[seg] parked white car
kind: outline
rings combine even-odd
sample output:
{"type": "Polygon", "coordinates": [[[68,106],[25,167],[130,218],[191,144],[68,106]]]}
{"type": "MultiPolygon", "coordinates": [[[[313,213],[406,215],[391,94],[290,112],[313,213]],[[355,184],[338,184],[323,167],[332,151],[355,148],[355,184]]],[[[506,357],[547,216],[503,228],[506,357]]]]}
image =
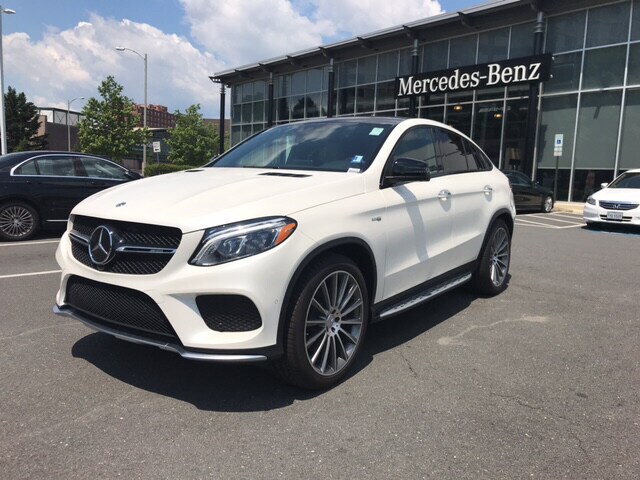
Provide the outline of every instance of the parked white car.
{"type": "Polygon", "coordinates": [[[621,174],[609,184],[602,184],[602,189],[588,197],[583,210],[583,216],[587,226],[595,226],[605,224],[623,224],[640,225],[640,169],[632,169],[621,174]]]}
{"type": "Polygon", "coordinates": [[[307,388],[326,388],[343,379],[358,354],[370,322],[389,318],[468,281],[482,295],[498,295],[507,286],[515,208],[508,180],[470,139],[445,125],[427,120],[388,118],[341,118],[294,123],[268,129],[240,144],[202,168],[150,178],[101,192],[80,203],[74,210],[55,256],[63,272],[54,311],[75,318],[95,329],[128,340],[172,350],[189,359],[220,361],[268,361],[286,381],[307,388]]]}

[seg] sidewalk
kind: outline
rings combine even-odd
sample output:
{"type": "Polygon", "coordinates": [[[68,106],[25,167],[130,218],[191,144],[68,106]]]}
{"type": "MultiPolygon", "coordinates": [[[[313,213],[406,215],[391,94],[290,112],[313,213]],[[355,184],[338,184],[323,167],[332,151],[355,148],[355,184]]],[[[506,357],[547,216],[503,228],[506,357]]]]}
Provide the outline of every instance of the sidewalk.
{"type": "Polygon", "coordinates": [[[559,201],[554,204],[553,212],[557,213],[560,212],[573,213],[578,214],[582,214],[584,206],[584,202],[573,202],[559,201]]]}

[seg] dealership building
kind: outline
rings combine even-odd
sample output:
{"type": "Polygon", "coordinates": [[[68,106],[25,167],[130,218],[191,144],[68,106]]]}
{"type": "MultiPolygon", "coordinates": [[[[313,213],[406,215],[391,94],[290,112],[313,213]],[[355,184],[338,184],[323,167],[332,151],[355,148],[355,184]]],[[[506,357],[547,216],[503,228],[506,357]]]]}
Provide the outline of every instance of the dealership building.
{"type": "Polygon", "coordinates": [[[640,167],[640,0],[610,1],[586,0],[501,0],[454,13],[446,13],[348,39],[217,73],[210,79],[220,84],[221,118],[225,118],[225,96],[231,94],[231,141],[232,145],[269,126],[318,117],[371,116],[421,117],[441,121],[463,131],[482,147],[498,168],[520,170],[552,189],[557,178],[558,200],[583,201],[602,182],[607,182],[624,170],[640,167]]]}

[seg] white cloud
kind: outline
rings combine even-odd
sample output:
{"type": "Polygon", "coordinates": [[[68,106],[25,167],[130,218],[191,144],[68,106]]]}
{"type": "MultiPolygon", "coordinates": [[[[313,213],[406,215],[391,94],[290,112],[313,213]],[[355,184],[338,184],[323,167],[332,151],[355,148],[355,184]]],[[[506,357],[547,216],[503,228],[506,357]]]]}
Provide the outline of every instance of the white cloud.
{"type": "Polygon", "coordinates": [[[437,0],[324,0],[235,0],[231,2],[221,2],[213,8],[209,0],[181,0],[185,10],[192,36],[209,49],[230,68],[309,48],[442,13],[442,9],[437,0]]]}
{"type": "MultiPolygon", "coordinates": [[[[97,86],[110,74],[124,87],[124,93],[138,103],[144,103],[144,64],[141,58],[130,52],[117,52],[115,46],[124,46],[148,55],[148,103],[166,105],[172,111],[178,108],[182,110],[194,103],[201,103],[203,114],[211,117],[218,112],[218,92],[207,76],[222,67],[211,54],[199,51],[185,38],[165,33],[150,25],[123,20],[119,21],[92,14],[89,22],[80,22],[74,28],[61,32],[47,31],[41,41],[34,41],[23,33],[11,34],[4,38],[5,85],[12,85],[19,91],[24,91],[29,99],[39,106],[50,106],[66,108],[66,100],[77,97],[98,97],[97,86]]],[[[82,101],[73,103],[74,108],[80,108],[82,101]]]]}
{"type": "MultiPolygon", "coordinates": [[[[208,76],[223,70],[274,57],[418,19],[442,12],[440,5],[436,0],[267,0],[240,0],[212,2],[208,0],[180,0],[185,12],[184,20],[190,27],[191,35],[197,44],[184,37],[162,31],[152,25],[91,14],[77,23],[75,27],[61,31],[51,28],[43,33],[42,39],[34,40],[25,33],[14,33],[4,37],[5,84],[25,92],[28,98],[39,106],[66,108],[66,100],[81,96],[98,97],[97,86],[110,74],[124,87],[124,93],[138,103],[143,103],[143,62],[132,52],[117,52],[113,47],[120,45],[148,54],[148,103],[167,105],[170,111],[182,109],[199,102],[206,117],[218,116],[219,88],[212,84],[208,76]]],[[[82,101],[76,101],[73,108],[81,109],[82,101]]]]}

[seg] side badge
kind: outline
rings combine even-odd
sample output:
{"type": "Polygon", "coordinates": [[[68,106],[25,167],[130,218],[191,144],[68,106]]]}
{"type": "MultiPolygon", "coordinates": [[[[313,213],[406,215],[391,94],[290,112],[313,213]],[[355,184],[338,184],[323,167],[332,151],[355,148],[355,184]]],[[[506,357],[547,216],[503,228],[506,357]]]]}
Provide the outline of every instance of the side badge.
{"type": "Polygon", "coordinates": [[[121,202],[115,205],[116,208],[121,207],[126,205],[126,202],[121,202]]]}

